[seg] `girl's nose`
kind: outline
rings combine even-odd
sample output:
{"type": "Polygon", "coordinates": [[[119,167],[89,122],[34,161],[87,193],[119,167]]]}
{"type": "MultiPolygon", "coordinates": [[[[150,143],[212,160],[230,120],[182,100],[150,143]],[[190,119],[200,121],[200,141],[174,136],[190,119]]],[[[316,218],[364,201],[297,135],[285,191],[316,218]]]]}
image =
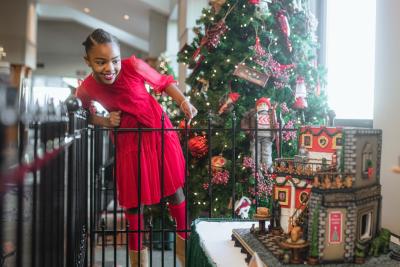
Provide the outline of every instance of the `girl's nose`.
{"type": "Polygon", "coordinates": [[[105,65],[105,71],[113,72],[114,70],[114,64],[113,66],[112,62],[111,62],[105,65]]]}

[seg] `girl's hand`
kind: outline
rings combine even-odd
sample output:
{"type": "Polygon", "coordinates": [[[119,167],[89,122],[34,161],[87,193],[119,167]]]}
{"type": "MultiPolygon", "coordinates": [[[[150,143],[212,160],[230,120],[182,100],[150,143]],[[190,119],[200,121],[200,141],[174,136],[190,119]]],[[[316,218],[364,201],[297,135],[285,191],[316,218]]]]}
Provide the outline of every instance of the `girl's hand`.
{"type": "Polygon", "coordinates": [[[115,127],[119,127],[121,118],[121,111],[114,111],[109,113],[108,122],[109,120],[109,127],[113,128],[115,127]]]}
{"type": "Polygon", "coordinates": [[[187,123],[190,123],[191,119],[195,117],[196,116],[198,111],[197,110],[186,98],[185,101],[184,99],[180,105],[181,110],[183,111],[187,119],[189,119],[189,122],[187,123]]]}

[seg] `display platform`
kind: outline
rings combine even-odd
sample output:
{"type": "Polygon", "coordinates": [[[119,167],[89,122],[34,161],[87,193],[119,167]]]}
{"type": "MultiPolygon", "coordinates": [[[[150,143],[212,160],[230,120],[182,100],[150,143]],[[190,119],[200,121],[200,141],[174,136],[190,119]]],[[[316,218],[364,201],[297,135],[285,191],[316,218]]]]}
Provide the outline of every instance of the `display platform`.
{"type": "MultiPolygon", "coordinates": [[[[235,242],[235,246],[240,247],[243,252],[247,255],[246,260],[250,259],[252,255],[256,252],[266,267],[274,267],[285,266],[296,267],[305,266],[305,264],[283,264],[278,258],[283,254],[283,248],[273,242],[267,241],[268,237],[266,236],[264,242],[256,237],[253,233],[250,232],[250,228],[244,229],[232,229],[232,238],[235,242]]],[[[400,267],[400,262],[391,258],[389,254],[368,258],[364,264],[344,263],[330,263],[315,265],[313,266],[330,267],[351,267],[355,266],[372,267],[400,267]]],[[[393,243],[390,243],[391,250],[400,251],[400,246],[393,243]]]]}
{"type": "Polygon", "coordinates": [[[189,249],[187,262],[187,266],[194,267],[247,267],[247,264],[245,260],[246,255],[242,253],[240,248],[234,246],[234,243],[231,239],[232,230],[236,228],[249,228],[257,222],[243,220],[221,219],[208,219],[197,219],[192,224],[192,230],[189,242],[189,249]]]}

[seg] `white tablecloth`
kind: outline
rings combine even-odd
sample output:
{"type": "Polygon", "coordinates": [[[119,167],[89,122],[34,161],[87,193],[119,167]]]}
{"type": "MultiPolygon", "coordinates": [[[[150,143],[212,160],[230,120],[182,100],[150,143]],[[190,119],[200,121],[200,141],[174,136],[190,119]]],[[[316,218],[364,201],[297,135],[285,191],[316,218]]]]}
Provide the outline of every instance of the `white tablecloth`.
{"type": "Polygon", "coordinates": [[[218,267],[248,267],[245,261],[246,255],[241,253],[239,247],[234,247],[234,241],[231,241],[232,229],[246,228],[250,228],[255,222],[214,222],[200,221],[196,226],[196,230],[199,235],[201,241],[204,248],[210,257],[218,267]]]}

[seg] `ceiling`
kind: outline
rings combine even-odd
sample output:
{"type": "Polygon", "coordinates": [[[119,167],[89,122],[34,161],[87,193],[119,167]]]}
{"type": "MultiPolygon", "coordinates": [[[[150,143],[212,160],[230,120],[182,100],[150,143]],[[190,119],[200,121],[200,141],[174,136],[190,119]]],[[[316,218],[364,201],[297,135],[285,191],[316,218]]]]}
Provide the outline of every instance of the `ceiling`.
{"type": "Polygon", "coordinates": [[[171,19],[176,19],[177,15],[177,0],[84,0],[38,0],[38,15],[40,20],[71,20],[81,24],[90,28],[102,28],[113,33],[120,41],[144,52],[149,52],[149,33],[150,27],[149,18],[151,11],[155,11],[171,19]],[[124,15],[128,15],[129,19],[124,19],[124,15]]]}

